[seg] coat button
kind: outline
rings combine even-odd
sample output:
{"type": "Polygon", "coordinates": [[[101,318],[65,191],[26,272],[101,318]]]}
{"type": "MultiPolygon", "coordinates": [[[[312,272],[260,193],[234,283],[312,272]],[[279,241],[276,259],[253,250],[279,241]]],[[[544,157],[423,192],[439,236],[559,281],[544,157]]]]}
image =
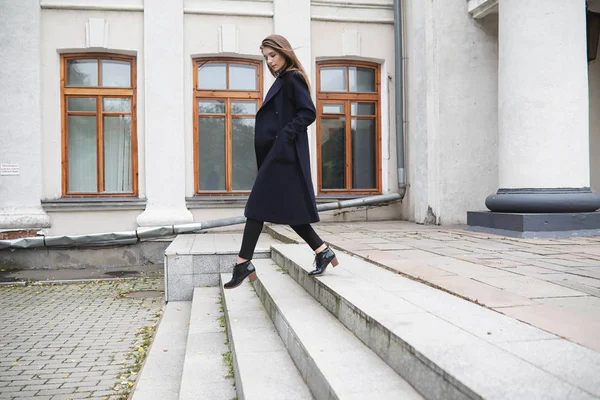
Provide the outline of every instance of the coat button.
{"type": "Polygon", "coordinates": [[[278,111],[276,111],[276,114],[278,114],[278,111]]]}

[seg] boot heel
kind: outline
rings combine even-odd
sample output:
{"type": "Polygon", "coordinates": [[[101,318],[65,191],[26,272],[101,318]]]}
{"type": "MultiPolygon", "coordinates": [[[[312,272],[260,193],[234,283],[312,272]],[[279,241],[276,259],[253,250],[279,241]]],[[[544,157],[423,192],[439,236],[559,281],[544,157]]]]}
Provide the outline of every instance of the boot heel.
{"type": "Polygon", "coordinates": [[[333,258],[331,262],[334,268],[335,267],[339,264],[339,262],[337,258],[336,256],[335,258],[333,258]]]}
{"type": "Polygon", "coordinates": [[[257,275],[256,272],[253,272],[248,276],[250,281],[255,281],[257,279],[257,275]]]}

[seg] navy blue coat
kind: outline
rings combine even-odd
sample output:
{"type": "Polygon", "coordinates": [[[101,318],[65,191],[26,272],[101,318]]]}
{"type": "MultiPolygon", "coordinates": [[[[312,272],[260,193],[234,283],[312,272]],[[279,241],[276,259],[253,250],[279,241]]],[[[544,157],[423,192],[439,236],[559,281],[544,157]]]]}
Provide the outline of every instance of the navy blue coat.
{"type": "Polygon", "coordinates": [[[258,173],[245,209],[245,216],[250,219],[281,224],[298,225],[311,223],[319,221],[312,183],[307,128],[316,118],[315,108],[308,87],[298,71],[287,71],[278,76],[268,93],[262,106],[256,114],[255,135],[255,149],[258,168],[258,173]]]}

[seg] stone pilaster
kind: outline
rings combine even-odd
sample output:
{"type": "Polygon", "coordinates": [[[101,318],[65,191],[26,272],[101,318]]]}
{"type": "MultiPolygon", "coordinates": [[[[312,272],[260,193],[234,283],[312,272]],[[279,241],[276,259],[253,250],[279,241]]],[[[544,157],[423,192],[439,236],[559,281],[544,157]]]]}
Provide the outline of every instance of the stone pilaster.
{"type": "Polygon", "coordinates": [[[0,1],[0,72],[0,163],[5,165],[0,171],[0,229],[44,228],[50,226],[50,219],[41,207],[40,198],[42,192],[41,153],[40,49],[41,43],[40,31],[41,13],[39,0],[0,1]]]}
{"type": "Polygon", "coordinates": [[[184,23],[183,0],[144,0],[144,60],[145,78],[144,87],[145,109],[145,171],[147,206],[145,211],[137,217],[137,222],[140,226],[165,225],[192,222],[193,216],[186,207],[185,198],[184,95],[189,92],[184,89],[184,62],[192,62],[184,59],[184,23]]]}

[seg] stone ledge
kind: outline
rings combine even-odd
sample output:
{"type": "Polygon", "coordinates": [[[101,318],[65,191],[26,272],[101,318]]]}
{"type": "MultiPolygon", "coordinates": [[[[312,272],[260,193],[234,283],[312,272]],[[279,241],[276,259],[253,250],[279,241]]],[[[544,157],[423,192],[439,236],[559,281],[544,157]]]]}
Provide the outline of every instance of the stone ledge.
{"type": "Polygon", "coordinates": [[[479,19],[484,17],[490,14],[498,13],[498,6],[499,0],[467,0],[468,11],[474,19],[479,19]]]}
{"type": "Polygon", "coordinates": [[[600,212],[576,213],[505,213],[484,211],[480,212],[471,212],[467,213],[467,230],[521,238],[550,238],[600,235],[600,212]]]}
{"type": "Polygon", "coordinates": [[[45,211],[58,212],[85,211],[101,211],[124,210],[144,210],[146,206],[146,199],[134,197],[90,198],[74,197],[65,197],[65,198],[46,200],[41,200],[42,207],[45,211]]]}

